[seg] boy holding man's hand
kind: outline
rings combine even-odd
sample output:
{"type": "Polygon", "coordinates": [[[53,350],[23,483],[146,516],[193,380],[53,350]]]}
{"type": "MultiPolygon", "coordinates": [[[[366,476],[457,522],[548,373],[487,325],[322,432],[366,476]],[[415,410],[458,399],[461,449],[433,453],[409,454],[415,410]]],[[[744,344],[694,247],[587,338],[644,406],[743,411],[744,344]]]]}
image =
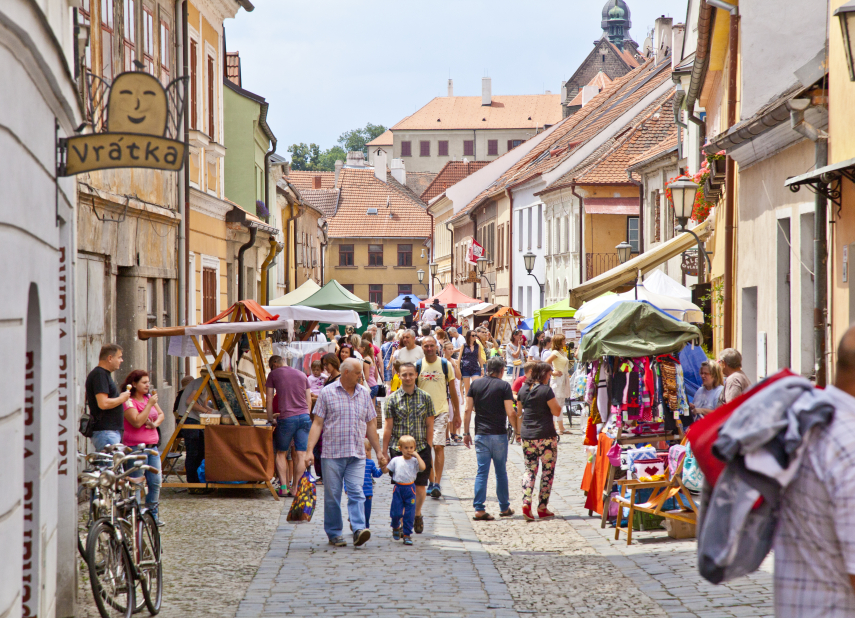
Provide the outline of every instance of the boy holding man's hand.
{"type": "Polygon", "coordinates": [[[403,435],[397,443],[402,455],[393,458],[382,470],[391,474],[394,485],[390,514],[394,540],[398,540],[402,538],[405,545],[413,545],[412,536],[415,517],[415,506],[416,502],[415,483],[416,477],[419,472],[425,470],[426,465],[416,451],[416,441],[411,435],[403,435]]]}

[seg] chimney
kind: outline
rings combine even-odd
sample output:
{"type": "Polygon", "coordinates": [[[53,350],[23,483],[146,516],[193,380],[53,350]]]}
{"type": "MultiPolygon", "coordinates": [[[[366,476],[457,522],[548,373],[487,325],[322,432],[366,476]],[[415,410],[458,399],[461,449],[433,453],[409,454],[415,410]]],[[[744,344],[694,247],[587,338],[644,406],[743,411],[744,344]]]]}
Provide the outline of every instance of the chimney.
{"type": "Polygon", "coordinates": [[[560,101],[562,105],[566,104],[568,102],[566,81],[563,81],[561,85],[561,99],[560,101]]]}
{"type": "Polygon", "coordinates": [[[448,83],[448,97],[452,97],[454,96],[453,91],[453,79],[449,78],[448,83]]]}
{"type": "Polygon", "coordinates": [[[340,171],[344,165],[344,161],[338,160],[335,163],[335,188],[338,188],[339,182],[340,171]]]}
{"type": "Polygon", "coordinates": [[[392,160],[391,165],[391,173],[394,179],[401,184],[406,186],[406,174],[405,165],[402,159],[397,158],[392,160]]]}
{"type": "Polygon", "coordinates": [[[366,167],[365,162],[364,153],[361,151],[351,151],[347,153],[345,165],[348,167],[358,168],[362,168],[366,167]]]}
{"type": "Polygon", "coordinates": [[[672,30],[673,18],[667,17],[663,15],[655,20],[655,63],[657,64],[669,54],[672,43],[672,30]]]}
{"type": "Polygon", "coordinates": [[[597,85],[587,85],[582,88],[582,105],[583,107],[592,99],[599,94],[600,90],[597,85]]]}
{"type": "Polygon", "coordinates": [[[386,181],[387,156],[386,151],[382,149],[378,149],[375,154],[374,159],[374,172],[376,177],[380,180],[385,183],[386,181]]]}
{"type": "Polygon", "coordinates": [[[672,70],[675,70],[677,66],[682,60],[682,52],[685,33],[685,24],[675,24],[672,29],[672,70]]]}
{"type": "Polygon", "coordinates": [[[322,187],[322,177],[320,176],[314,176],[313,179],[313,189],[321,189],[322,187]]]}
{"type": "Polygon", "coordinates": [[[487,77],[482,77],[482,106],[490,106],[492,102],[491,91],[491,78],[487,77]]]}

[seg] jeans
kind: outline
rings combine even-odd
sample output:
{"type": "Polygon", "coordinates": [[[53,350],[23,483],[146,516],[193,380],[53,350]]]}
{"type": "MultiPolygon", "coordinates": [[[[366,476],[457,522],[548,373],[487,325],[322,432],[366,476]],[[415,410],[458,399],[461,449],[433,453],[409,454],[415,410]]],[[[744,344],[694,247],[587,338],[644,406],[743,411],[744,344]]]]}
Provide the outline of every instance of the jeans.
{"type": "MultiPolygon", "coordinates": [[[[158,520],[158,509],[159,497],[162,481],[160,455],[148,455],[145,464],[156,468],[158,472],[144,472],[139,470],[130,475],[133,478],[140,478],[145,474],[147,486],[147,493],[145,502],[145,506],[158,520]]],[[[134,452],[141,452],[144,448],[157,449],[157,444],[153,445],[141,445],[134,447],[134,452]]],[[[136,496],[138,503],[141,497],[141,489],[136,489],[136,496]]]]}
{"type": "Polygon", "coordinates": [[[498,501],[502,512],[506,511],[510,506],[508,479],[506,467],[508,451],[508,439],[506,434],[499,435],[476,435],[474,439],[477,463],[477,471],[474,488],[474,496],[473,505],[476,511],[485,511],[485,505],[487,494],[487,484],[489,476],[490,465],[491,461],[494,465],[496,476],[496,488],[498,501]]]}
{"type": "Polygon", "coordinates": [[[373,497],[374,496],[365,496],[364,507],[364,514],[365,528],[370,528],[370,519],[373,497]]]}
{"type": "Polygon", "coordinates": [[[393,529],[398,529],[402,527],[404,536],[412,536],[416,509],[416,496],[414,484],[404,485],[394,484],[392,500],[390,509],[391,525],[393,529]]]}
{"type": "Polygon", "coordinates": [[[344,480],[352,490],[347,493],[347,505],[350,522],[354,532],[366,528],[364,516],[364,499],[363,487],[365,472],[365,459],[354,457],[345,457],[341,458],[322,458],[322,464],[324,483],[324,529],[330,540],[342,535],[343,523],[341,509],[341,499],[344,480]]]}
{"type": "Polygon", "coordinates": [[[198,469],[204,459],[204,430],[196,429],[182,429],[182,434],[185,444],[185,470],[188,483],[199,483],[198,469]]]}
{"type": "Polygon", "coordinates": [[[102,451],[107,446],[111,444],[119,444],[122,440],[122,432],[117,430],[104,430],[93,432],[91,440],[96,451],[102,451]]]}

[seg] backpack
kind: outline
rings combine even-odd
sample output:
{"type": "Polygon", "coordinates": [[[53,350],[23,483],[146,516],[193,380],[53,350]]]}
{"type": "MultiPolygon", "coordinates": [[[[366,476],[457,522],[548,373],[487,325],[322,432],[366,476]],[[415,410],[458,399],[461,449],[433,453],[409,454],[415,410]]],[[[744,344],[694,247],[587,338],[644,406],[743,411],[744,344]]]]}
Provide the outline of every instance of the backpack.
{"type": "MultiPolygon", "coordinates": [[[[445,379],[447,397],[450,397],[448,386],[449,379],[448,378],[448,361],[444,358],[440,356],[442,372],[445,379]]],[[[417,380],[421,373],[422,367],[422,363],[423,359],[419,359],[416,363],[415,367],[417,372],[417,380]]]]}

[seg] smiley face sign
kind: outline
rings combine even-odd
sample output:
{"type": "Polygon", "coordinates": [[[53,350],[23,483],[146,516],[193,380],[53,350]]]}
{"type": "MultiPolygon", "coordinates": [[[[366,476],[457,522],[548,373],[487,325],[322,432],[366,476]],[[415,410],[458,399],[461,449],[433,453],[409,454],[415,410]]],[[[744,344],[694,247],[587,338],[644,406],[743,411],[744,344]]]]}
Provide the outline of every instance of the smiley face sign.
{"type": "Polygon", "coordinates": [[[111,88],[108,104],[107,129],[111,133],[130,133],[163,136],[166,130],[167,114],[167,99],[163,88],[156,78],[143,72],[125,72],[116,77],[111,88]]]}

